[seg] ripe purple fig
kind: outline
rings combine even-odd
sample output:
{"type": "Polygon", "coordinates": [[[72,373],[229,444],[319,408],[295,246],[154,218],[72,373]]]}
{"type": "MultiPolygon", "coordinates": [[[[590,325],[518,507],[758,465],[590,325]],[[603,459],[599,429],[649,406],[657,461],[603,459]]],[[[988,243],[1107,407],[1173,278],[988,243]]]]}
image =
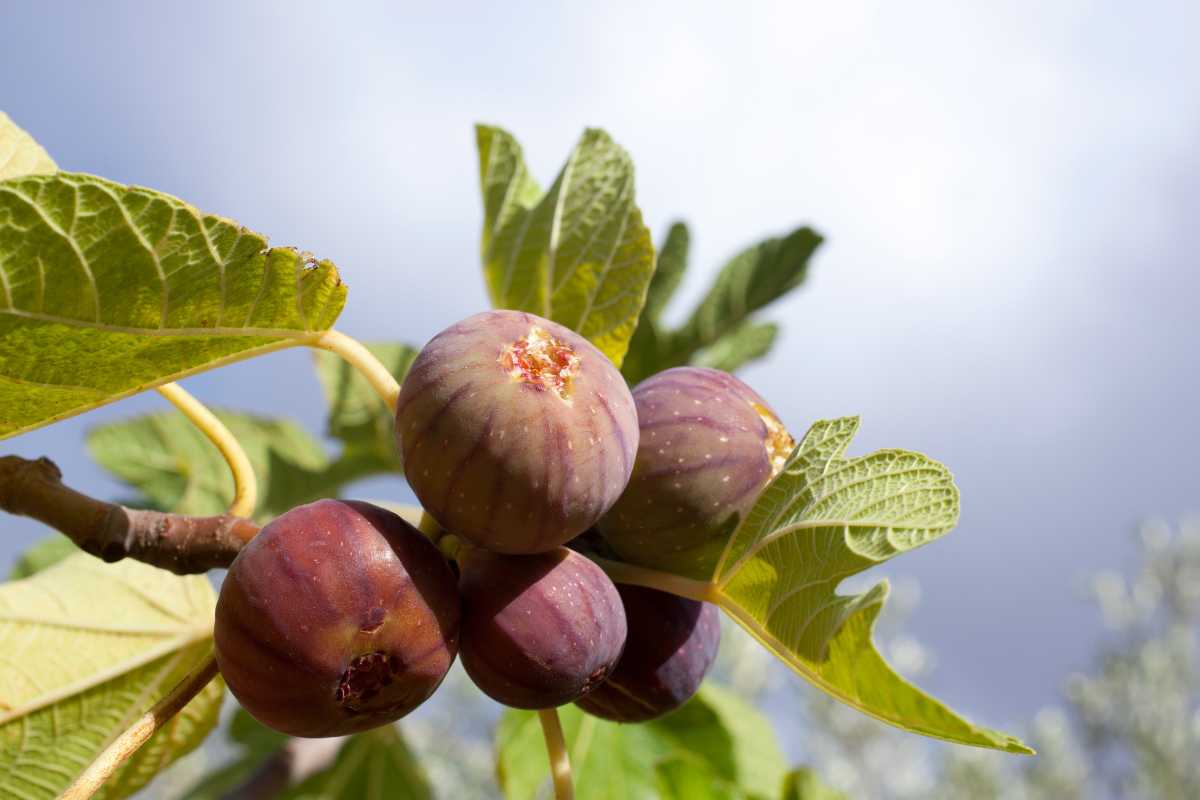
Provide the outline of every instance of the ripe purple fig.
{"type": "Polygon", "coordinates": [[[679,707],[695,693],[715,659],[720,639],[719,615],[716,606],[648,588],[618,583],[617,588],[624,605],[628,622],[628,634],[625,649],[615,668],[606,681],[575,703],[590,714],[618,722],[642,722],[659,717],[679,707]]]}
{"type": "Polygon", "coordinates": [[[434,692],[451,666],[458,648],[460,613],[455,575],[436,547],[413,527],[391,512],[364,502],[323,500],[291,509],[265,526],[236,557],[223,583],[217,604],[214,636],[218,666],[231,691],[246,710],[263,724],[293,736],[318,737],[349,734],[392,722],[413,710],[434,692]]]}
{"type": "Polygon", "coordinates": [[[534,553],[549,551],[590,527],[614,503],[629,479],[637,446],[637,420],[632,397],[617,369],[600,351],[572,330],[531,314],[500,310],[476,314],[439,333],[420,352],[404,381],[398,402],[395,426],[407,479],[426,510],[442,527],[479,546],[501,553],[534,553]]]}
{"type": "Polygon", "coordinates": [[[618,591],[604,572],[585,556],[562,547],[549,552],[524,556],[503,555],[473,548],[461,563],[460,587],[463,606],[462,663],[469,676],[486,695],[507,706],[530,709],[552,708],[578,699],[606,679],[620,656],[627,634],[626,618],[618,591]]]}
{"type": "Polygon", "coordinates": [[[622,496],[598,524],[601,534],[623,560],[701,579],[709,578],[729,534],[768,483],[781,470],[795,443],[765,401],[744,383],[728,373],[701,367],[678,367],[657,374],[640,383],[633,391],[640,425],[639,445],[633,475],[622,496]]]}

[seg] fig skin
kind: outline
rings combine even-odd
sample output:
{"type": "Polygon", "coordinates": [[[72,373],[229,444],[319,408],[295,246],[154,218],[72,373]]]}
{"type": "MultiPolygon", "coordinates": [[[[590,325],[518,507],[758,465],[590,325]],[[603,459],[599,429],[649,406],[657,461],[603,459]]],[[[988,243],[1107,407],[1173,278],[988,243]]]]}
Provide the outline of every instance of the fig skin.
{"type": "Polygon", "coordinates": [[[621,655],[627,635],[626,616],[616,587],[601,569],[581,554],[562,547],[540,555],[514,556],[473,549],[461,561],[460,588],[463,606],[461,663],[478,688],[494,700],[511,707],[529,709],[553,708],[578,699],[606,679],[621,655]]]}
{"type": "Polygon", "coordinates": [[[628,622],[626,647],[617,665],[606,681],[575,703],[586,712],[615,722],[643,722],[660,717],[681,706],[696,692],[716,657],[720,639],[719,613],[715,606],[646,587],[618,584],[617,588],[625,608],[628,622]]]}
{"type": "Polygon", "coordinates": [[[434,545],[409,524],[391,512],[361,501],[320,500],[288,511],[265,526],[235,558],[222,585],[217,605],[214,635],[217,662],[224,679],[242,706],[264,725],[293,736],[314,737],[346,735],[389,723],[412,711],[434,692],[451,666],[458,649],[460,610],[455,574],[434,545]]]}
{"type": "Polygon", "coordinates": [[[587,529],[616,501],[631,475],[638,441],[637,417],[631,394],[616,367],[587,340],[561,325],[524,312],[501,310],[476,314],[440,332],[420,352],[403,382],[397,405],[396,432],[406,477],[425,509],[443,528],[495,553],[524,554],[550,551],[587,529]]]}
{"type": "Polygon", "coordinates": [[[766,402],[746,384],[726,372],[702,367],[677,367],[651,376],[632,390],[640,423],[639,444],[633,475],[623,494],[598,525],[601,534],[622,560],[700,579],[709,579],[731,530],[783,465],[795,444],[766,402]]]}

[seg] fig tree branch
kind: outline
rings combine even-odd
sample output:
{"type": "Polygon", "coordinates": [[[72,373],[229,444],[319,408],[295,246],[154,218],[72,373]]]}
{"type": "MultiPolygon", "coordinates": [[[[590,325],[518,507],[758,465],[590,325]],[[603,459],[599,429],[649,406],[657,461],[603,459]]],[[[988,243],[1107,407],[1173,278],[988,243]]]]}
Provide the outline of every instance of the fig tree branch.
{"type": "Polygon", "coordinates": [[[0,510],[13,514],[33,518],[65,534],[82,549],[108,562],[131,558],[180,574],[193,574],[228,566],[241,548],[259,529],[251,520],[227,514],[205,518],[131,508],[98,500],[71,489],[62,482],[62,473],[52,461],[46,458],[30,460],[15,456],[2,456],[0,460],[0,510]]]}

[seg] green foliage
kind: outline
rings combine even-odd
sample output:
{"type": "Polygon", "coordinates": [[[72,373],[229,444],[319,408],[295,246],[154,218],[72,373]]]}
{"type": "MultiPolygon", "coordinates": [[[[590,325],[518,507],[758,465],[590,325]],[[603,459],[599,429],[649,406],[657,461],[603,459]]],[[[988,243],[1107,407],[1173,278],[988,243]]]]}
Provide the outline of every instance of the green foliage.
{"type": "MultiPolygon", "coordinates": [[[[559,712],[569,750],[578,799],[658,797],[664,786],[669,791],[706,783],[733,793],[719,796],[764,799],[777,797],[786,768],[768,721],[759,712],[726,690],[706,684],[694,698],[674,713],[648,723],[631,725],[609,722],[583,713],[576,706],[564,706],[559,712]]],[[[533,799],[549,780],[549,765],[536,712],[509,710],[497,729],[498,777],[506,798],[513,800],[533,799]]]]}
{"type": "Polygon", "coordinates": [[[280,800],[432,800],[434,795],[426,777],[395,725],[389,725],[349,738],[340,750],[334,763],[283,794],[280,800]]]}
{"type": "MultiPolygon", "coordinates": [[[[364,467],[372,463],[378,471],[401,471],[393,428],[394,422],[392,412],[367,381],[343,359],[330,351],[314,350],[313,354],[318,375],[328,403],[327,433],[343,443],[343,459],[350,458],[364,467]]],[[[402,382],[418,352],[415,348],[400,343],[364,343],[398,381],[402,382]]]]}
{"type": "Polygon", "coordinates": [[[482,251],[485,279],[494,306],[528,311],[570,327],[587,337],[619,367],[635,328],[654,269],[654,248],[635,201],[633,164],[627,153],[601,130],[587,129],[550,189],[543,194],[526,167],[520,147],[512,136],[499,128],[477,126],[481,189],[484,205],[482,251]]]}
{"type": "MultiPolygon", "coordinates": [[[[0,788],[0,797],[54,798],[75,779],[116,735],[209,655],[215,597],[204,576],[180,577],[131,560],[109,565],[80,552],[27,578],[0,586],[0,653],[4,653],[5,667],[0,674],[0,788]]],[[[216,680],[116,772],[101,795],[106,798],[128,797],[170,762],[197,746],[215,725],[224,689],[216,680]]]]}
{"type": "Polygon", "coordinates": [[[958,522],[959,493],[946,467],[918,453],[889,449],[851,459],[843,455],[859,426],[857,417],[816,422],[790,457],[783,471],[768,487],[731,536],[710,581],[712,596],[734,619],[793,670],[828,693],[859,710],[904,729],[960,743],[1024,753],[1033,752],[1012,736],[971,724],[904,680],[889,667],[872,644],[872,628],[888,593],[886,581],[859,595],[838,595],[835,588],[846,578],[944,535],[958,522]]]}
{"type": "Polygon", "coordinates": [[[274,755],[289,741],[287,736],[260,724],[240,707],[231,718],[228,730],[228,738],[238,749],[232,761],[220,769],[213,771],[186,792],[186,800],[221,800],[231,795],[248,780],[274,755]]]}
{"type": "Polygon", "coordinates": [[[849,800],[844,794],[828,787],[812,770],[805,768],[798,768],[787,775],[782,800],[849,800]]]}
{"type": "Polygon", "coordinates": [[[0,181],[32,175],[55,173],[57,167],[46,151],[27,133],[16,125],[4,112],[0,110],[0,181]]]}
{"type": "Polygon", "coordinates": [[[79,548],[66,536],[55,534],[36,543],[18,557],[8,577],[10,581],[26,578],[44,570],[71,555],[80,552],[79,548]]]}
{"type": "Polygon", "coordinates": [[[773,324],[755,323],[751,315],[801,285],[807,274],[809,260],[824,239],[809,227],[798,228],[779,238],[768,238],[739,253],[722,268],[708,292],[681,327],[672,331],[661,324],[661,313],[681,279],[687,265],[689,234],[686,227],[677,222],[670,230],[660,256],[659,271],[651,285],[646,307],[651,311],[641,318],[622,371],[629,383],[634,385],[653,373],[675,366],[693,364],[733,371],[768,354],[779,329],[773,324]]]}
{"type": "Polygon", "coordinates": [[[346,290],[331,262],[318,262],[289,248],[268,248],[266,239],[228,220],[204,214],[176,198],[146,189],[123,186],[90,176],[58,173],[0,181],[0,438],[26,431],[192,373],[304,341],[332,325],[344,305],[346,290]]]}

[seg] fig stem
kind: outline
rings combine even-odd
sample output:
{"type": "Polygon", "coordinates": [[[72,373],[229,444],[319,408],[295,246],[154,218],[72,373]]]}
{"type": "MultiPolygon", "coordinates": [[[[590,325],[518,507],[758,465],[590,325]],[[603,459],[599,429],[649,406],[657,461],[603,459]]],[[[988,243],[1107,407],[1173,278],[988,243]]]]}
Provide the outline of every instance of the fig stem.
{"type": "Polygon", "coordinates": [[[234,483],[234,498],[228,509],[229,515],[250,518],[257,505],[258,490],[256,476],[246,452],[232,432],[201,402],[176,383],[170,382],[157,387],[157,391],[173,405],[208,438],[219,451],[230,469],[234,483]]]}
{"type": "Polygon", "coordinates": [[[605,559],[589,553],[588,557],[598,565],[614,582],[646,587],[666,592],[697,601],[718,603],[720,598],[714,583],[691,579],[670,573],[613,560],[605,559]]]}
{"type": "Polygon", "coordinates": [[[181,680],[173,689],[123,732],[92,762],[60,796],[58,800],[84,800],[93,796],[102,786],[154,733],[165,725],[211,681],[218,673],[215,656],[210,653],[201,664],[181,680]]]}
{"type": "Polygon", "coordinates": [[[542,709],[537,712],[541,723],[549,757],[556,800],[573,800],[574,794],[569,755],[558,714],[556,708],[542,709]]]}
{"type": "Polygon", "coordinates": [[[357,370],[368,382],[393,413],[395,413],[401,386],[391,373],[376,356],[357,340],[336,330],[331,329],[323,332],[310,342],[310,346],[335,353],[357,370]]]}

